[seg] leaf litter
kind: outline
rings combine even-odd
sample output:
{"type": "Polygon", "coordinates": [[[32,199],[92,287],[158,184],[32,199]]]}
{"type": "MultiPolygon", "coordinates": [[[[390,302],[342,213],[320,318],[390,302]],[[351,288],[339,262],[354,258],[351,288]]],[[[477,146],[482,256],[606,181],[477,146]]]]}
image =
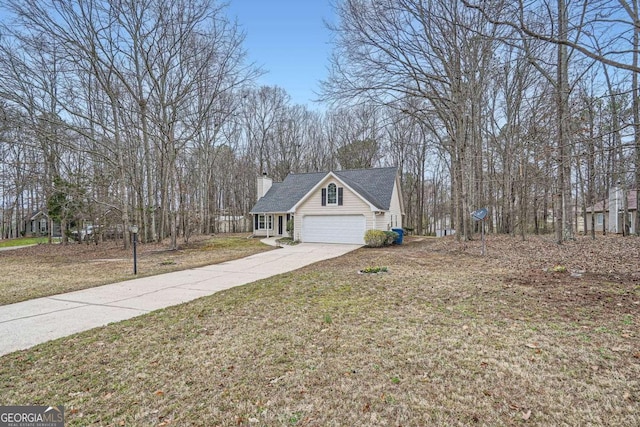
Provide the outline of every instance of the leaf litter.
{"type": "Polygon", "coordinates": [[[549,237],[530,237],[524,242],[505,236],[487,236],[487,256],[480,257],[478,242],[457,243],[455,239],[405,239],[406,244],[374,251],[361,249],[345,256],[134,319],[101,328],[0,358],[0,392],[8,404],[27,401],[60,401],[79,412],[69,414],[68,425],[110,425],[126,419],[128,425],[154,425],[171,420],[172,425],[437,425],[605,425],[640,425],[640,339],[638,332],[640,290],[637,278],[638,239],[607,238],[569,242],[559,249],[549,237]],[[389,275],[357,275],[362,265],[389,265],[389,275]],[[544,272],[558,265],[566,266],[567,272],[544,272]],[[582,277],[571,277],[571,270],[584,270],[582,277]],[[55,362],[64,353],[64,366],[55,362]]]}

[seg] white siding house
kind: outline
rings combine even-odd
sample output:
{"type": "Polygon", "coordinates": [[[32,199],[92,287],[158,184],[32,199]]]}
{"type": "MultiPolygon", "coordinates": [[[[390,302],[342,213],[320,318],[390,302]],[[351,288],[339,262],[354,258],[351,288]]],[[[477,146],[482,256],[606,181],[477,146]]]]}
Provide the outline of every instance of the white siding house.
{"type": "Polygon", "coordinates": [[[397,168],[365,169],[288,175],[282,183],[265,182],[266,177],[258,177],[258,201],[251,211],[254,218],[254,234],[258,236],[289,236],[286,227],[287,221],[293,218],[293,239],[305,242],[342,243],[364,244],[364,233],[370,229],[388,230],[394,228],[402,228],[404,211],[400,189],[397,168]]]}
{"type": "Polygon", "coordinates": [[[620,187],[615,187],[610,190],[608,200],[600,201],[593,206],[588,207],[586,211],[586,218],[587,232],[591,230],[593,217],[594,229],[597,233],[605,230],[610,233],[622,234],[626,226],[626,234],[631,234],[635,233],[634,227],[636,215],[638,214],[637,203],[637,190],[628,190],[626,193],[626,199],[627,217],[625,222],[623,210],[624,205],[623,192],[620,187]]]}

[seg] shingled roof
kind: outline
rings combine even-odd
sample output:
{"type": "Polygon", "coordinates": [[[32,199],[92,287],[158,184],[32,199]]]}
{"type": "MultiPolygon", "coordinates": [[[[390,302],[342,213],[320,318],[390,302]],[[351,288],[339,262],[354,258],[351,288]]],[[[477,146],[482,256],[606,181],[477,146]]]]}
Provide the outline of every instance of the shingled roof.
{"type": "MultiPolygon", "coordinates": [[[[632,211],[637,210],[637,190],[627,190],[627,204],[628,210],[632,211]]],[[[609,203],[608,199],[606,200],[597,202],[594,206],[588,207],[586,211],[589,213],[596,212],[605,212],[609,211],[609,203]]]]}
{"type": "MultiPolygon", "coordinates": [[[[337,171],[332,171],[332,173],[379,210],[389,210],[398,168],[392,167],[386,168],[360,169],[337,171]]],[[[331,172],[316,172],[318,173],[289,174],[282,183],[274,183],[267,193],[256,203],[250,213],[267,213],[288,212],[323,179],[331,172]]]]}

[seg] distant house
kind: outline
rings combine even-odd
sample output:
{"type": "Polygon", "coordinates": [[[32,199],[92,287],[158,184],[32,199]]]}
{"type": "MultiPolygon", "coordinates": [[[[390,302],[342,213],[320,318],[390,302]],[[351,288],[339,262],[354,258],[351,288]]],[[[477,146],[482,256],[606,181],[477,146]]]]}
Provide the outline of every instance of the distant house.
{"type": "MultiPolygon", "coordinates": [[[[596,220],[594,222],[595,226],[593,230],[602,232],[605,226],[607,232],[621,234],[623,233],[624,222],[623,211],[624,202],[622,189],[618,186],[610,190],[608,200],[601,201],[592,206],[587,208],[587,231],[591,231],[592,217],[596,220]]],[[[634,226],[636,217],[638,213],[637,204],[637,190],[629,190],[626,195],[628,215],[626,223],[627,227],[627,234],[635,233],[634,226]]]]}
{"type": "Polygon", "coordinates": [[[216,232],[225,233],[236,233],[247,232],[249,228],[250,221],[244,216],[224,215],[220,215],[215,218],[215,228],[216,232]]]}
{"type": "Polygon", "coordinates": [[[50,221],[49,215],[42,209],[33,212],[29,218],[25,222],[25,236],[48,236],[50,231],[50,226],[53,225],[53,230],[52,237],[61,237],[61,230],[60,223],[55,221],[50,221]]]}
{"type": "Polygon", "coordinates": [[[250,212],[253,216],[253,228],[255,236],[288,236],[287,223],[293,218],[293,239],[305,242],[338,243],[364,244],[364,233],[370,229],[388,230],[392,228],[402,228],[404,210],[397,168],[392,167],[297,174],[290,174],[280,183],[275,183],[266,176],[259,177],[257,182],[258,200],[250,212]]]}

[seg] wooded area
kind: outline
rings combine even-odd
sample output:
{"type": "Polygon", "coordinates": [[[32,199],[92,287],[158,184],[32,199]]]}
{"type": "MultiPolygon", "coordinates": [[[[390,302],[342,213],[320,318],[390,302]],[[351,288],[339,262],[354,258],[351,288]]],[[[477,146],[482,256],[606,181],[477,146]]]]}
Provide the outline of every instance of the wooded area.
{"type": "MultiPolygon", "coordinates": [[[[322,85],[323,110],[294,104],[283,88],[256,86],[260,72],[243,51],[244,34],[219,3],[202,0],[5,0],[0,31],[0,161],[2,238],[19,237],[34,212],[44,210],[65,228],[91,223],[127,234],[130,223],[140,225],[142,241],[155,241],[170,236],[174,248],[179,237],[219,231],[219,217],[244,217],[256,200],[255,177],[266,172],[278,182],[289,173],[395,165],[400,169],[406,212],[404,224],[419,234],[434,233],[438,227],[456,229],[460,238],[469,238],[476,229],[469,212],[481,207],[489,208],[488,232],[517,234],[554,232],[559,243],[588,228],[586,209],[605,198],[616,184],[625,190],[640,187],[640,110],[638,94],[638,0],[557,1],[339,0],[335,2],[334,55],[329,59],[330,75],[322,85]]],[[[636,214],[633,232],[640,230],[636,214]]]]}

